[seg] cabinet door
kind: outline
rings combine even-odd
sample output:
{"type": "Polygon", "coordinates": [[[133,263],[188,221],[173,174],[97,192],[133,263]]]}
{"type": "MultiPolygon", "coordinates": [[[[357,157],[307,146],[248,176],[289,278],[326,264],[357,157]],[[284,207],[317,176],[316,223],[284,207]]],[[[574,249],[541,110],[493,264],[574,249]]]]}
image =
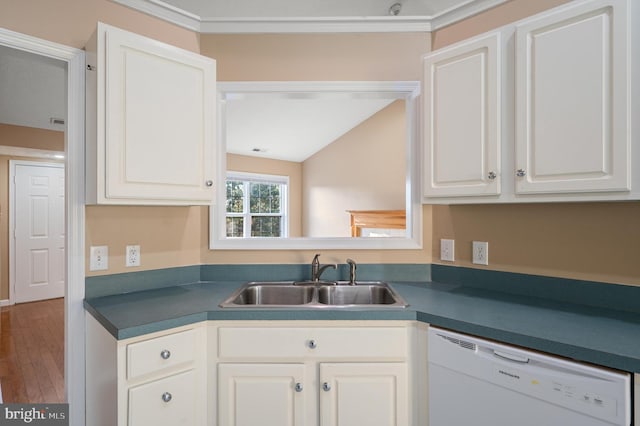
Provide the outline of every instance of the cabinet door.
{"type": "Polygon", "coordinates": [[[424,196],[432,197],[495,195],[500,193],[500,146],[501,142],[500,83],[501,75],[500,32],[463,43],[425,56],[423,65],[424,69],[424,196]]]}
{"type": "Polygon", "coordinates": [[[605,191],[626,191],[630,189],[630,133],[628,111],[630,91],[628,75],[629,24],[627,20],[627,0],[594,0],[547,13],[518,25],[516,31],[516,193],[551,193],[605,191]]]}
{"type": "Polygon", "coordinates": [[[409,424],[408,411],[407,368],[405,363],[322,363],[320,367],[320,426],[405,426],[409,424]]]}
{"type": "Polygon", "coordinates": [[[213,199],[214,160],[215,84],[215,62],[211,59],[124,31],[109,27],[105,36],[105,152],[105,195],[108,200],[179,200],[208,203],[213,199]]]}
{"type": "Polygon", "coordinates": [[[202,418],[197,411],[196,376],[195,371],[191,370],[186,372],[134,387],[129,390],[128,401],[128,426],[147,426],[151,425],[158,426],[190,426],[202,424],[202,418]]]}
{"type": "Polygon", "coordinates": [[[263,364],[218,364],[218,424],[228,426],[300,426],[304,424],[305,409],[309,409],[305,403],[310,394],[317,395],[317,391],[307,384],[305,380],[305,368],[303,364],[263,364]]]}

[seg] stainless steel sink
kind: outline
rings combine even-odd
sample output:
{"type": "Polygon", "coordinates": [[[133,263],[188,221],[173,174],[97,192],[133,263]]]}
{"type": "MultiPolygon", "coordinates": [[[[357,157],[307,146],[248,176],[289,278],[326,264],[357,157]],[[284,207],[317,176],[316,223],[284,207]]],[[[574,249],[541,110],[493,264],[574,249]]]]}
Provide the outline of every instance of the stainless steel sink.
{"type": "Polygon", "coordinates": [[[235,305],[301,305],[309,303],[313,300],[314,294],[314,288],[307,286],[293,286],[289,284],[270,283],[259,284],[255,283],[244,287],[239,293],[231,298],[231,303],[235,305]]]}
{"type": "Polygon", "coordinates": [[[369,284],[371,285],[325,286],[318,289],[318,302],[327,305],[392,305],[397,303],[397,296],[393,294],[391,290],[388,286],[381,284],[369,284]]]}
{"type": "Polygon", "coordinates": [[[380,282],[359,282],[355,285],[350,285],[346,282],[340,281],[335,282],[291,281],[284,282],[251,282],[244,285],[219,305],[223,308],[362,308],[403,308],[409,305],[393,289],[388,283],[380,282]]]}

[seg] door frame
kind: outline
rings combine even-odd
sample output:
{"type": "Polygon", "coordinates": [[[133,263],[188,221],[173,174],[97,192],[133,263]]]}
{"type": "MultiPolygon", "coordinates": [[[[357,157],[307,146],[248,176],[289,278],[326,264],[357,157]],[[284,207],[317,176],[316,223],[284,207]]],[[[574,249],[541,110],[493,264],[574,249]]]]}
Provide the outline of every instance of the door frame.
{"type": "MultiPolygon", "coordinates": [[[[64,163],[60,163],[41,161],[13,160],[9,160],[9,202],[8,206],[9,222],[9,302],[10,306],[16,303],[15,297],[16,293],[16,283],[15,279],[16,265],[16,251],[15,225],[16,213],[15,209],[16,197],[16,184],[15,180],[16,172],[16,166],[50,167],[59,168],[65,168],[64,163]]],[[[65,183],[65,191],[66,189],[66,181],[65,183]]],[[[65,238],[66,240],[66,231],[65,238]]]]}
{"type": "Polygon", "coordinates": [[[85,124],[85,53],[81,50],[31,36],[0,28],[0,45],[63,61],[67,64],[67,93],[66,97],[67,119],[65,131],[65,191],[66,235],[65,240],[66,256],[65,323],[65,394],[69,407],[70,426],[81,426],[85,424],[85,313],[83,305],[85,290],[84,250],[85,242],[85,208],[84,204],[85,160],[84,152],[85,124]]]}

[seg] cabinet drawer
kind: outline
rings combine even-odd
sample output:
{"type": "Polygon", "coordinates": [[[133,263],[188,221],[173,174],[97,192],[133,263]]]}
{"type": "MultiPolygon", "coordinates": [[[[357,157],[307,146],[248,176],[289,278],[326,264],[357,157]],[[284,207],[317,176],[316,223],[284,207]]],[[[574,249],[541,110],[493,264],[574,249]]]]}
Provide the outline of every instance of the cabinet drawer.
{"type": "Polygon", "coordinates": [[[128,379],[135,378],[147,374],[194,361],[196,350],[196,334],[194,329],[185,331],[127,345],[127,375],[128,379]]]}
{"type": "Polygon", "coordinates": [[[128,426],[170,425],[175,426],[180,425],[191,426],[196,424],[196,376],[194,370],[179,374],[131,388],[128,397],[128,426]]]}
{"type": "Polygon", "coordinates": [[[243,359],[288,358],[312,357],[323,358],[339,358],[343,360],[355,359],[402,360],[406,358],[408,337],[406,328],[401,327],[305,328],[284,327],[280,328],[239,327],[220,327],[219,332],[219,358],[243,359]]]}

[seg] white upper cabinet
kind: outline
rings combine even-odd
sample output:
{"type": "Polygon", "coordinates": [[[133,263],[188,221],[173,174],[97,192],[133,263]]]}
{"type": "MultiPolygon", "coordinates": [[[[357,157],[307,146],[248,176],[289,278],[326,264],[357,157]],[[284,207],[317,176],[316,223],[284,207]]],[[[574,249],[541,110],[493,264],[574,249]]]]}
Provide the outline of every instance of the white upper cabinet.
{"type": "Polygon", "coordinates": [[[628,111],[630,93],[629,68],[629,25],[626,1],[591,1],[563,11],[546,13],[518,25],[516,29],[516,193],[545,193],[611,191],[630,191],[630,153],[631,135],[628,111]]]}
{"type": "Polygon", "coordinates": [[[215,89],[215,60],[113,27],[99,23],[97,31],[87,45],[87,202],[102,204],[141,204],[186,205],[211,204],[214,195],[215,89]]]}
{"type": "Polygon", "coordinates": [[[423,59],[424,73],[424,135],[425,139],[423,185],[424,195],[428,197],[495,195],[500,194],[500,147],[501,141],[500,116],[500,55],[500,33],[494,33],[478,39],[471,40],[427,55],[423,59]]]}
{"type": "Polygon", "coordinates": [[[469,203],[640,200],[640,120],[633,120],[640,112],[640,2],[633,0],[587,0],[569,3],[506,26],[494,31],[431,53],[424,58],[424,159],[423,200],[427,203],[469,203]]]}

